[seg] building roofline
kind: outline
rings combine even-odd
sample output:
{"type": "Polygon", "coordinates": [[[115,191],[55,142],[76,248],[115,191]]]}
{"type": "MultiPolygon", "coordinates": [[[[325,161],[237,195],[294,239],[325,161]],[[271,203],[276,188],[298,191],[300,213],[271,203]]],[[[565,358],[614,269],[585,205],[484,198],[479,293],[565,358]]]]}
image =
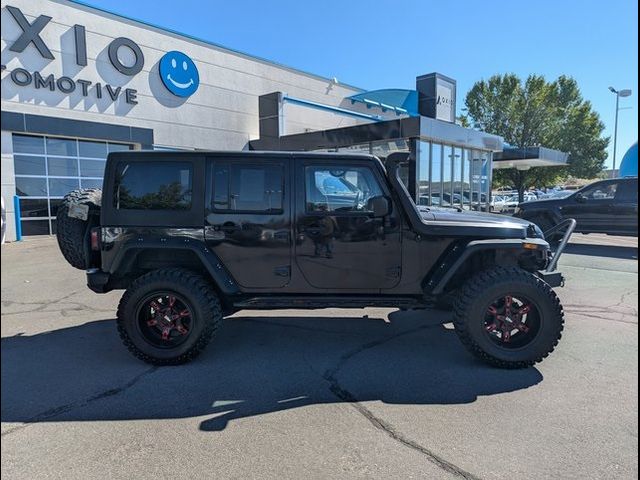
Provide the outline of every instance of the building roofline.
{"type": "MultiPolygon", "coordinates": [[[[107,9],[93,5],[82,0],[53,0],[59,3],[66,3],[92,10],[115,17],[140,24],[141,25],[161,32],[166,33],[192,41],[196,42],[208,47],[212,47],[244,58],[256,61],[310,77],[331,83],[333,79],[274,61],[238,50],[224,46],[215,42],[192,35],[187,34],[149,22],[111,11],[107,9]]],[[[341,86],[362,92],[365,89],[349,84],[340,82],[341,86]]]]}

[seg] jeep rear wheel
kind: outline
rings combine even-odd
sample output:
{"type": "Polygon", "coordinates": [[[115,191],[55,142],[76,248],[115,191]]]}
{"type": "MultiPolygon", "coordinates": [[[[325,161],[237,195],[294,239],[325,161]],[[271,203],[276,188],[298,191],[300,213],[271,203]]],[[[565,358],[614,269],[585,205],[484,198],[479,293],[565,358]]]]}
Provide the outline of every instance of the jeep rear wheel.
{"type": "Polygon", "coordinates": [[[472,354],[491,365],[504,368],[524,368],[541,361],[552,352],[560,339],[564,324],[564,316],[562,307],[554,291],[543,281],[531,273],[518,268],[499,267],[478,274],[466,283],[454,307],[454,327],[462,342],[472,354]]]}
{"type": "Polygon", "coordinates": [[[185,363],[193,359],[206,347],[222,320],[220,303],[211,286],[199,275],[187,270],[179,269],[164,269],[151,272],[134,281],[124,294],[118,307],[117,322],[118,330],[124,344],[134,356],[148,363],[156,365],[175,365],[185,363]]]}

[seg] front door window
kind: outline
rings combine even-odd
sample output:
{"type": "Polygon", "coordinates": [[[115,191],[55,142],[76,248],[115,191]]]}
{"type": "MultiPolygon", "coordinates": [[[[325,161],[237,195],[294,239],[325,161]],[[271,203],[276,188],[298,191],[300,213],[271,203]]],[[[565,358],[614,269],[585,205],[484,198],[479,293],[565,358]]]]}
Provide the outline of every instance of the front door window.
{"type": "Polygon", "coordinates": [[[306,167],[306,212],[372,213],[370,199],[382,195],[380,188],[370,169],[359,167],[354,167],[346,169],[334,169],[326,167],[306,167]]]}

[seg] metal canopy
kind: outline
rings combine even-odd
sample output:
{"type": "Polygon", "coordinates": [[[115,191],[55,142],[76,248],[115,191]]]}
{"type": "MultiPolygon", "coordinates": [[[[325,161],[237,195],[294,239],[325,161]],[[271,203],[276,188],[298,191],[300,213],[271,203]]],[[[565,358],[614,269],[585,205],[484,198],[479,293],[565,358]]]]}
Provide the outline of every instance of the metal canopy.
{"type": "Polygon", "coordinates": [[[495,153],[493,157],[493,168],[498,169],[515,168],[521,170],[527,170],[533,167],[543,167],[564,166],[568,165],[569,154],[561,151],[543,147],[534,147],[518,148],[505,146],[504,151],[495,153]]]}
{"type": "Polygon", "coordinates": [[[399,115],[419,116],[418,109],[418,93],[416,90],[400,89],[380,89],[361,93],[348,97],[352,104],[358,103],[362,103],[369,108],[375,107],[379,108],[384,112],[389,110],[394,112],[399,115]]]}

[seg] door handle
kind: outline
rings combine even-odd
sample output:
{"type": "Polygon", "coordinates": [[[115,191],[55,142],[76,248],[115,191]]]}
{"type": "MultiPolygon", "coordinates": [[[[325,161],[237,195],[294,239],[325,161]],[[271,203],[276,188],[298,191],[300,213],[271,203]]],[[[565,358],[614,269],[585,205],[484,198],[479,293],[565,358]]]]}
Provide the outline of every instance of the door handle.
{"type": "Polygon", "coordinates": [[[225,223],[218,227],[217,229],[225,233],[233,233],[241,229],[242,228],[238,225],[232,222],[225,222],[225,223]]]}
{"type": "Polygon", "coordinates": [[[319,235],[321,232],[321,228],[319,227],[306,227],[305,229],[304,227],[304,232],[310,235],[319,235]]]}
{"type": "Polygon", "coordinates": [[[281,231],[277,231],[273,234],[273,238],[276,240],[289,241],[289,231],[285,230],[281,231]]]}

